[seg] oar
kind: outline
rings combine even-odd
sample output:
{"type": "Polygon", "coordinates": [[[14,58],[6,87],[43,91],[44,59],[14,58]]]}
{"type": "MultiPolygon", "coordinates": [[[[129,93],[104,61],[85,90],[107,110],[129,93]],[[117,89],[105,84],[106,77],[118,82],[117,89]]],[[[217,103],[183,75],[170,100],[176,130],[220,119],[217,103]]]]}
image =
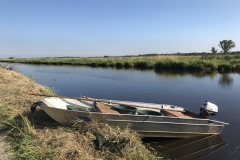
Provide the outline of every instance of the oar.
{"type": "Polygon", "coordinates": [[[166,108],[150,107],[147,107],[139,105],[129,104],[120,102],[116,102],[109,100],[101,100],[93,99],[88,97],[82,96],[84,97],[80,99],[83,100],[85,100],[98,102],[103,103],[103,104],[113,106],[110,104],[118,104],[122,105],[131,106],[139,108],[151,109],[164,110],[173,111],[182,112],[186,112],[186,109],[182,108],[184,109],[181,110],[166,108]]]}
{"type": "Polygon", "coordinates": [[[28,94],[31,95],[37,96],[50,97],[55,97],[64,98],[73,99],[82,100],[86,100],[84,99],[80,97],[81,98],[74,97],[62,96],[56,95],[52,95],[38,94],[28,94]]]}
{"type": "Polygon", "coordinates": [[[119,102],[114,102],[110,100],[102,100],[94,99],[89,97],[83,96],[79,98],[75,97],[60,96],[56,95],[56,96],[51,95],[35,94],[29,94],[32,95],[37,96],[52,97],[66,98],[80,100],[92,101],[97,102],[103,103],[112,106],[111,104],[117,104],[131,106],[139,108],[157,109],[158,110],[167,110],[172,111],[183,112],[187,111],[185,109],[181,110],[177,110],[168,108],[164,108],[152,107],[146,107],[139,105],[130,104],[119,102]]]}

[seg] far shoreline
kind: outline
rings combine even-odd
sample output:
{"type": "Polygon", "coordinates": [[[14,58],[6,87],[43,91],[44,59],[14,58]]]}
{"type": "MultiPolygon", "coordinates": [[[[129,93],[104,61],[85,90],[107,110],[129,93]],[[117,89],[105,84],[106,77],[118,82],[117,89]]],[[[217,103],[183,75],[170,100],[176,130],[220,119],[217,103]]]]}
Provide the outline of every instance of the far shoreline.
{"type": "Polygon", "coordinates": [[[131,68],[136,69],[169,69],[192,70],[200,70],[211,71],[215,70],[224,71],[240,71],[240,54],[229,54],[225,55],[221,54],[214,55],[205,54],[201,55],[189,55],[191,56],[185,55],[161,55],[139,56],[110,57],[106,56],[102,57],[89,57],[85,58],[79,57],[69,57],[53,58],[49,57],[45,58],[15,58],[11,57],[7,59],[0,59],[0,62],[5,63],[13,63],[32,64],[41,65],[39,64],[50,65],[54,65],[58,66],[63,65],[82,66],[99,67],[126,68],[127,69],[131,68]]]}

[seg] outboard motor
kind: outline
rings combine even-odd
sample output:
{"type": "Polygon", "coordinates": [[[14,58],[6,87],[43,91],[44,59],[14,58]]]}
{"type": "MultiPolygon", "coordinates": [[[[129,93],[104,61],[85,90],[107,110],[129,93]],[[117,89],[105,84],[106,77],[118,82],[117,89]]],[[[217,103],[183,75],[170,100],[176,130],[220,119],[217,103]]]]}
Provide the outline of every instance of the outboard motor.
{"type": "Polygon", "coordinates": [[[200,111],[200,115],[205,116],[214,116],[218,113],[218,109],[217,105],[214,104],[208,101],[205,101],[203,105],[201,106],[200,111]]]}

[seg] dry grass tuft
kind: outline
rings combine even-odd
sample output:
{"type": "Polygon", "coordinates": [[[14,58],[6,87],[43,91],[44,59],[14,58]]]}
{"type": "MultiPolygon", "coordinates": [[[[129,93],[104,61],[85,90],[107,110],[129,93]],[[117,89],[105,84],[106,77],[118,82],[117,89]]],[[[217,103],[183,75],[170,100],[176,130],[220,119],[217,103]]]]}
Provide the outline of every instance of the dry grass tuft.
{"type": "Polygon", "coordinates": [[[12,153],[11,155],[13,159],[71,159],[69,160],[88,159],[90,160],[95,159],[157,159],[142,143],[137,133],[132,131],[128,127],[122,129],[104,124],[77,122],[78,125],[74,126],[61,126],[53,120],[44,112],[40,109],[37,109],[34,114],[30,113],[30,106],[35,102],[41,99],[42,97],[30,95],[31,94],[39,94],[54,95],[53,91],[47,87],[38,84],[30,78],[24,76],[17,72],[0,68],[0,129],[6,129],[6,135],[8,135],[8,139],[11,143],[12,153]],[[106,142],[102,148],[98,149],[94,143],[94,141],[97,137],[101,137],[105,138],[106,142]]]}
{"type": "MultiPolygon", "coordinates": [[[[90,142],[96,141],[96,138],[100,137],[105,139],[105,142],[102,148],[98,148],[98,146],[93,147],[100,150],[99,155],[96,154],[95,156],[99,158],[107,159],[111,158],[112,159],[156,159],[155,155],[147,149],[147,147],[142,144],[140,137],[137,132],[132,131],[127,125],[126,128],[122,129],[118,127],[110,126],[108,124],[90,123],[80,122],[81,123],[80,128],[78,123],[78,126],[77,131],[81,134],[86,136],[88,138],[85,138],[92,141],[90,142]]],[[[93,146],[95,145],[90,145],[93,146]]]]}

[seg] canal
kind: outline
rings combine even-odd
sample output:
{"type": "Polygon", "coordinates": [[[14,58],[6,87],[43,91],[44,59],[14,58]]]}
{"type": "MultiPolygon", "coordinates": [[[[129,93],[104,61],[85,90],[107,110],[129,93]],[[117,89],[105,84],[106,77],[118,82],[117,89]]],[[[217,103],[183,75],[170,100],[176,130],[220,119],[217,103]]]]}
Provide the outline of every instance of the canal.
{"type": "MultiPolygon", "coordinates": [[[[185,150],[190,150],[187,148],[197,148],[202,142],[203,149],[206,144],[205,150],[203,153],[201,146],[198,151],[190,151],[199,154],[200,159],[208,160],[213,159],[240,159],[240,153],[240,74],[231,72],[213,72],[193,71],[171,70],[144,70],[128,69],[106,68],[79,67],[73,66],[56,66],[34,65],[29,65],[17,64],[15,67],[17,71],[36,80],[39,83],[50,87],[58,94],[64,96],[75,96],[73,97],[87,96],[100,99],[113,99],[128,101],[135,101],[157,103],[171,104],[186,108],[199,114],[200,107],[206,99],[207,100],[219,106],[219,113],[211,118],[229,123],[229,125],[225,127],[220,137],[209,140],[212,142],[210,146],[205,143],[211,143],[207,140],[200,140],[198,144],[195,139],[194,142],[186,142],[186,140],[181,140],[185,144],[195,144],[195,146],[181,147],[185,150]],[[217,145],[216,141],[220,141],[221,145],[217,145]],[[206,156],[200,154],[210,154],[206,156]]],[[[180,140],[169,140],[158,139],[153,142],[156,147],[163,146],[167,143],[173,145],[180,143],[180,140]],[[165,142],[159,146],[156,141],[165,142]]],[[[185,155],[194,153],[187,153],[183,152],[185,155]]],[[[177,153],[171,153],[172,155],[177,153]]],[[[185,157],[187,160],[189,157],[185,157]]]]}

